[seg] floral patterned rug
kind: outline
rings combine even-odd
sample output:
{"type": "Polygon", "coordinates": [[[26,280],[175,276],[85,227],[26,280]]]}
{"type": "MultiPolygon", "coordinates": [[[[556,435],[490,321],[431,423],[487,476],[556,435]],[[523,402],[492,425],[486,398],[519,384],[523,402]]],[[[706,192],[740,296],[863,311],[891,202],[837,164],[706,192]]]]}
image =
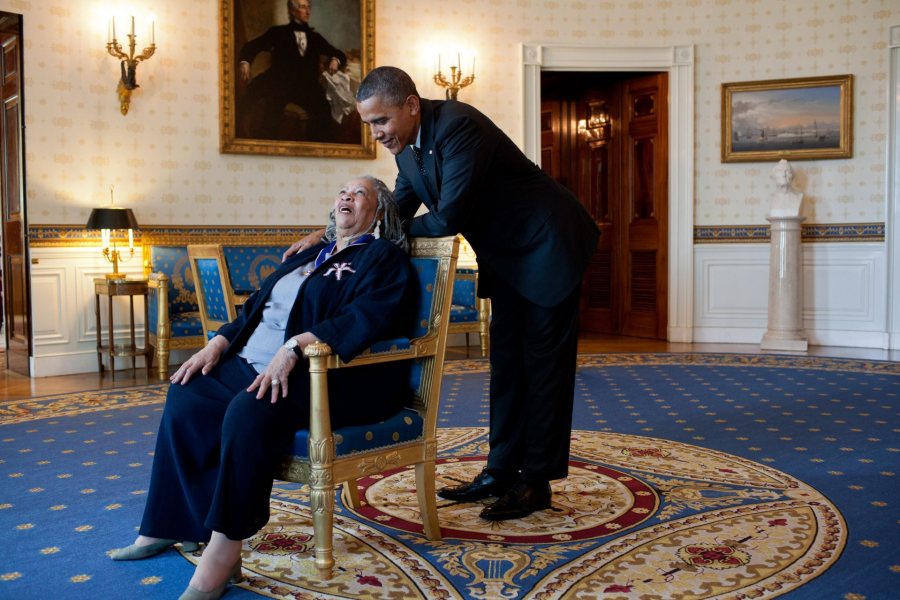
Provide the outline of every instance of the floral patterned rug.
{"type": "MultiPolygon", "coordinates": [[[[896,363],[757,355],[695,354],[620,354],[580,356],[569,477],[553,483],[553,507],[519,520],[495,523],[479,519],[480,504],[438,503],[443,539],[435,543],[423,537],[412,469],[396,469],[359,481],[363,507],[356,512],[338,496],[334,543],[337,566],[332,580],[319,581],[312,563],[313,536],[306,488],[276,481],[270,524],[244,544],[244,582],[231,588],[226,597],[315,598],[600,598],[604,599],[747,598],[835,598],[861,600],[891,597],[900,579],[894,540],[900,539],[900,510],[897,503],[900,366],[896,363]]],[[[130,541],[140,517],[164,385],[120,391],[43,398],[0,406],[0,448],[5,482],[0,495],[0,529],[12,552],[0,568],[0,598],[177,597],[199,556],[180,550],[135,563],[112,563],[103,554],[130,541]]],[[[482,360],[450,362],[443,381],[437,488],[469,479],[482,469],[487,452],[487,364],[482,360]]]]}

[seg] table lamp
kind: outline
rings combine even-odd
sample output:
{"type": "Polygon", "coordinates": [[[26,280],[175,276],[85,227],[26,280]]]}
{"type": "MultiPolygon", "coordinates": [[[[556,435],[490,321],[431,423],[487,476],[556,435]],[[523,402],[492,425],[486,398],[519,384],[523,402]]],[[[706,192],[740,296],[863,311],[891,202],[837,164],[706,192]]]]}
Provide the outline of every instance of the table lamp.
{"type": "Polygon", "coordinates": [[[118,265],[119,261],[130,259],[134,253],[133,230],[138,228],[138,224],[131,209],[117,207],[93,208],[86,226],[88,230],[101,230],[103,248],[102,252],[104,257],[112,263],[113,267],[112,273],[105,274],[107,279],[124,279],[125,275],[118,272],[118,265]],[[112,230],[127,230],[128,234],[129,251],[128,258],[122,259],[121,251],[117,248],[116,243],[111,234],[112,230]]]}

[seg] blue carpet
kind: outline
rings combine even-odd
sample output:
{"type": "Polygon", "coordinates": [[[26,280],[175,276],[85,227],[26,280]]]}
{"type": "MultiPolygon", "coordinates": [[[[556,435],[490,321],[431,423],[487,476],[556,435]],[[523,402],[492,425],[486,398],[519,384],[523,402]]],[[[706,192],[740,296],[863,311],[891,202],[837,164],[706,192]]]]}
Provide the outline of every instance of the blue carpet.
{"type": "MultiPolygon", "coordinates": [[[[900,512],[897,477],[900,447],[900,364],[833,359],[709,354],[623,354],[581,356],[576,392],[573,447],[590,449],[624,439],[623,448],[642,451],[620,462],[579,457],[578,472],[593,470],[624,481],[640,479],[648,486],[644,498],[658,495],[660,513],[669,512],[668,521],[649,509],[644,521],[627,524],[620,539],[670,524],[673,517],[696,517],[711,512],[711,505],[674,501],[672,479],[652,469],[652,452],[710,450],[706,458],[764,474],[785,474],[822,495],[840,514],[832,533],[841,540],[816,566],[816,556],[806,556],[801,567],[815,573],[796,585],[788,575],[746,596],[765,598],[868,600],[899,597],[900,565],[895,543],[900,537],[900,512]]],[[[114,564],[104,553],[131,542],[142,512],[165,385],[66,395],[0,404],[0,524],[5,550],[0,563],[0,598],[176,598],[190,578],[195,558],[172,550],[150,561],[114,564]]],[[[494,530],[483,534],[465,520],[477,509],[442,507],[443,544],[429,544],[412,528],[404,532],[402,518],[373,512],[357,515],[340,506],[339,526],[371,541],[372,563],[392,555],[382,538],[393,535],[396,543],[419,555],[420,567],[439,577],[414,579],[417,596],[431,597],[429,590],[449,590],[446,597],[523,597],[540,592],[547,598],[564,597],[558,581],[576,582],[567,569],[611,544],[610,537],[588,535],[569,541],[557,532],[544,540],[536,529],[517,542],[516,531],[494,530]],[[479,553],[486,550],[528,563],[528,567],[492,578],[477,569],[479,553]]],[[[483,458],[488,415],[486,363],[477,360],[449,362],[443,383],[441,477],[483,458]]],[[[314,591],[301,579],[278,585],[259,577],[255,586],[267,597],[385,597],[391,564],[372,574],[357,565],[352,588],[314,591]]],[[[578,597],[639,598],[648,586],[665,586],[685,574],[697,578],[726,563],[700,570],[674,558],[654,582],[622,573],[611,579],[598,579],[578,597]]],[[[266,540],[276,539],[283,515],[302,520],[303,490],[279,482],[273,495],[273,529],[266,540]]],[[[726,495],[736,490],[758,494],[737,507],[742,510],[765,500],[758,490],[710,479],[708,489],[726,495]]],[[[782,519],[768,519],[769,530],[759,526],[741,543],[759,553],[782,519]]],[[[228,598],[259,598],[248,586],[229,590],[228,598]]],[[[396,561],[398,571],[415,571],[407,557],[396,561]]],[[[728,536],[716,539],[723,548],[741,546],[728,536]]],[[[296,544],[303,535],[284,534],[280,541],[296,544]]],[[[379,481],[360,483],[377,496],[379,481]]],[[[730,505],[722,500],[714,509],[725,512],[730,505]]],[[[559,507],[546,520],[566,515],[559,507]]],[[[725,587],[717,597],[733,597],[725,587]]],[[[258,553],[262,547],[257,539],[251,546],[258,553]]],[[[567,493],[554,487],[555,499],[567,493]]]]}

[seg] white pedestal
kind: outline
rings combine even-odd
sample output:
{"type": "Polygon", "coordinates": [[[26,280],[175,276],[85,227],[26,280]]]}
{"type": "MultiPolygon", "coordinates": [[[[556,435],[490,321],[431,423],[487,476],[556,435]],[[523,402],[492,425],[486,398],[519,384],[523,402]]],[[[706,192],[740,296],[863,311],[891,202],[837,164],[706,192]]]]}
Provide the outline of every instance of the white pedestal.
{"type": "Polygon", "coordinates": [[[766,218],[771,224],[769,290],[768,295],[768,330],[764,335],[760,344],[762,350],[806,352],[808,348],[807,338],[803,330],[802,317],[802,265],[801,224],[806,218],[801,216],[770,216],[766,218]]]}

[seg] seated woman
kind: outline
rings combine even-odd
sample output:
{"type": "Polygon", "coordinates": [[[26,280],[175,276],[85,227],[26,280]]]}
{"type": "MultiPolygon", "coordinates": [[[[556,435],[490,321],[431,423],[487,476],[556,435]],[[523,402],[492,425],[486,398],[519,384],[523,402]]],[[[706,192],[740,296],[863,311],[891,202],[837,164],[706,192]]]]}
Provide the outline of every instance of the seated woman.
{"type": "MultiPolygon", "coordinates": [[[[229,579],[240,581],[242,540],[251,537],[268,522],[273,476],[284,454],[291,447],[295,431],[309,426],[309,375],[302,351],[311,342],[324,341],[344,360],[350,360],[379,339],[403,335],[413,317],[411,267],[397,208],[389,189],[380,181],[368,175],[345,183],[336,198],[324,242],[285,261],[246,302],[238,319],[224,326],[206,347],[187,360],[172,376],[159,430],[148,496],[138,538],[131,546],[113,552],[113,560],[135,560],[158,554],[178,541],[209,542],[182,599],[218,598],[224,593],[229,579]]],[[[393,415],[403,406],[407,366],[400,363],[346,369],[329,375],[332,423],[335,427],[375,422],[393,415]]]]}

